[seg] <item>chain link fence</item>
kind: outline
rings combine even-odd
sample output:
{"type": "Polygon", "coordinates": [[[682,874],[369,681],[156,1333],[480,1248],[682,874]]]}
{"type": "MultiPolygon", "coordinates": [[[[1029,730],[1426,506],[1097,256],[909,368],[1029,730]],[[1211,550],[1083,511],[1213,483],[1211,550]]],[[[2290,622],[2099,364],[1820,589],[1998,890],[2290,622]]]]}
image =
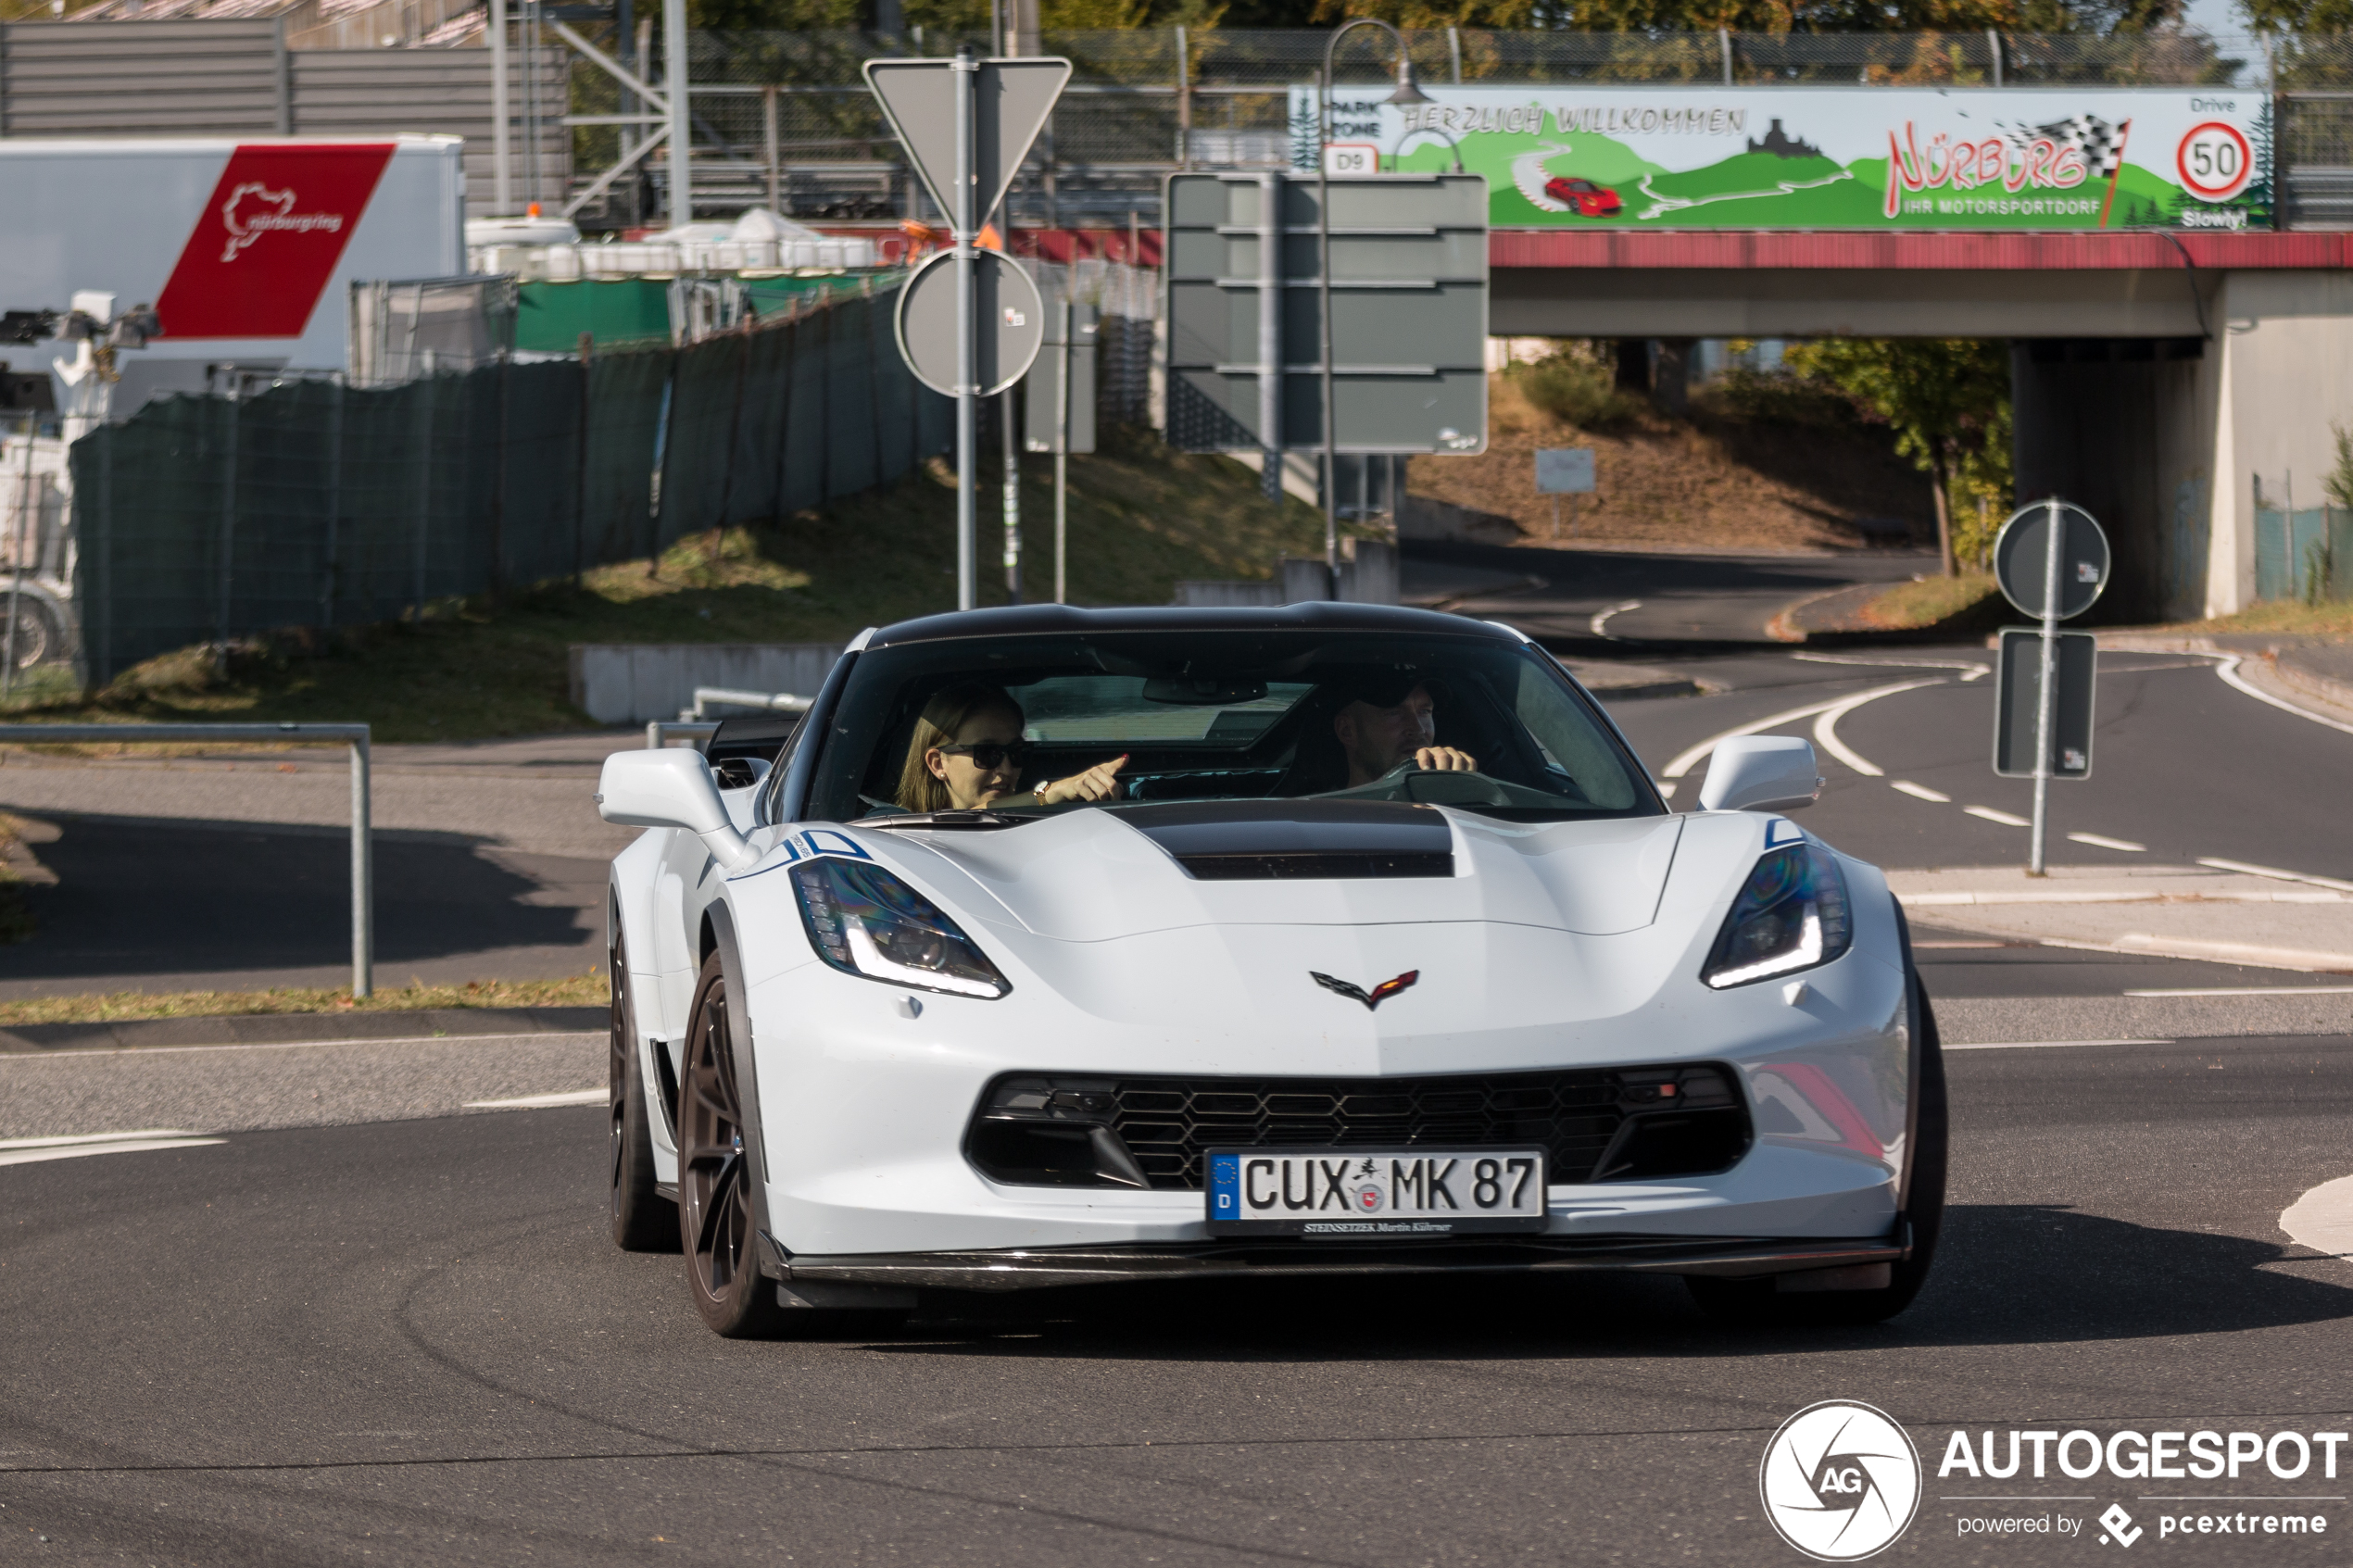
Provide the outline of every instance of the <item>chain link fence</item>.
{"type": "Polygon", "coordinates": [[[164,398],[78,441],[70,450],[79,546],[72,588],[92,684],[160,652],[296,627],[329,628],[419,614],[431,600],[515,588],[655,553],[693,532],[766,520],[898,479],[950,442],[952,406],[913,382],[894,347],[895,279],[828,303],[796,297],[778,311],[697,342],[538,363],[500,362],[387,387],[356,387],[328,380],[287,382],[249,395],[164,398]]]}

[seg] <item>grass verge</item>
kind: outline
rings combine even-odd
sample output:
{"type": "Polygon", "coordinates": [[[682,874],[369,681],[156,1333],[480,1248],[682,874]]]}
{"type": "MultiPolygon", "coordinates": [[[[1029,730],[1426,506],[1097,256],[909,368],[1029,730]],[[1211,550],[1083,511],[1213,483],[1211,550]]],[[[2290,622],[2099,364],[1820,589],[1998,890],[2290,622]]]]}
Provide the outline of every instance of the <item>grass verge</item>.
{"type": "Polygon", "coordinates": [[[1917,630],[1949,623],[1968,615],[1999,595],[1998,586],[1992,573],[1970,571],[1954,577],[1931,576],[1896,585],[1868,602],[1859,611],[1859,619],[1874,628],[1889,630],[1917,630]]]}
{"type": "Polygon", "coordinates": [[[2353,603],[2330,601],[2315,604],[2285,600],[2259,602],[2233,615],[2199,621],[2182,627],[2167,629],[2203,633],[2239,633],[2325,635],[2353,634],[2353,603]]]}
{"type": "Polygon", "coordinates": [[[608,1003],[608,979],[598,972],[543,982],[478,982],[459,985],[426,985],[419,983],[355,1001],[348,988],[284,988],[248,992],[204,991],[168,994],[129,992],[34,998],[0,1004],[0,1028],[36,1024],[110,1022],[161,1019],[320,1013],[422,1011],[432,1010],[605,1007],[608,1003]]]}
{"type": "MultiPolygon", "coordinates": [[[[38,687],[0,706],[10,718],[67,721],[366,721],[379,742],[463,740],[596,728],[569,700],[568,646],[576,643],[842,642],[862,628],[953,608],[955,596],[954,480],[939,461],[897,483],[760,525],[689,536],[654,560],[621,563],[507,596],[434,602],[421,620],[332,633],[292,632],[234,647],[223,669],[210,647],[194,646],[148,659],[89,696],[69,687],[38,687]]],[[[1267,578],[1284,554],[1321,554],[1321,514],[1291,498],[1274,506],[1259,497],[1255,474],[1226,458],[1173,453],[1149,433],[1108,430],[1101,453],[1069,459],[1069,597],[1077,604],[1166,604],[1180,578],[1267,578]]],[[[1053,558],[1051,464],[1035,458],[1024,464],[1023,522],[1029,599],[1051,597],[1053,558]]],[[[983,483],[981,603],[1007,603],[995,512],[1000,488],[983,483]]]]}

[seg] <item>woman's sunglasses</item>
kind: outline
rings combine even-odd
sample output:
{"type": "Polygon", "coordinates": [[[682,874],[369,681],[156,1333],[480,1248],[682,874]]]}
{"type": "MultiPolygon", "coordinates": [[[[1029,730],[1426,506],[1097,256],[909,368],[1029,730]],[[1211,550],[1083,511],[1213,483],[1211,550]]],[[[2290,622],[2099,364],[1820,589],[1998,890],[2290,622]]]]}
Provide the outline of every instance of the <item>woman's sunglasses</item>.
{"type": "Polygon", "coordinates": [[[984,771],[994,771],[1010,759],[1017,764],[1029,749],[1026,743],[984,743],[943,745],[934,748],[944,754],[967,756],[976,768],[984,771]]]}

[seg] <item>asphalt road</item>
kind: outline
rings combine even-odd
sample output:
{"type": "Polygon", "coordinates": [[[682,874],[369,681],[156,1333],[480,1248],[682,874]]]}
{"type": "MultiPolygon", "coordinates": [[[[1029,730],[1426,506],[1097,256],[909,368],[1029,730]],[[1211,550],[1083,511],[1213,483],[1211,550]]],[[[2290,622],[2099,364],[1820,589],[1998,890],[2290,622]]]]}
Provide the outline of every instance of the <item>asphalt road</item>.
{"type": "MultiPolygon", "coordinates": [[[[878,1337],[824,1342],[724,1343],[695,1320],[673,1258],[618,1253],[601,1236],[602,1110],[594,1108],[233,1136],[220,1145],[0,1169],[9,1218],[0,1283],[12,1348],[0,1365],[0,1557],[11,1562],[228,1563],[654,1562],[1324,1563],[1795,1562],[1758,1517],[1757,1461],[1782,1419],[1825,1397],[1869,1400],[1904,1423],[1927,1457],[1926,1497],[1890,1560],[2047,1562],[2093,1549],[2089,1539],[1961,1539],[1961,1516],[2145,1511],[2145,1482],[2011,1482],[1994,1490],[2075,1502],[1947,1502],[1989,1489],[1934,1474],[1952,1428],[2344,1427],[2353,1391],[2343,1325],[2353,1311],[2353,1267],[2284,1247],[2277,1217],[2306,1188],[2352,1170],[2353,1052],[2343,1040],[2271,1039],[1954,1054],[1954,1203],[1939,1273],[1909,1313],[1868,1331],[1730,1333],[1705,1324],[1671,1281],[1114,1292],[1011,1302],[991,1321],[943,1313],[878,1337]]],[[[2203,1490],[2246,1498],[2344,1493],[2346,1483],[2281,1482],[2260,1474],[2203,1490]]],[[[2291,1547],[2279,1539],[2207,1547],[2198,1562],[2275,1561],[2291,1547]]],[[[2290,1505],[2353,1529],[2342,1502],[2299,1502],[2290,1505]]],[[[2343,1559],[2342,1536],[2291,1553],[2343,1559]]]]}
{"type": "MultiPolygon", "coordinates": [[[[603,1110],[592,1106],[221,1135],[214,1143],[1,1166],[0,1562],[229,1563],[752,1562],[1388,1564],[1799,1562],[1762,1519],[1757,1463],[1781,1421],[1822,1399],[1868,1400],[1904,1424],[1927,1464],[1919,1516],[1884,1560],[2033,1564],[2108,1551],[2097,1517],[2113,1503],[2138,1520],[2131,1561],[2342,1561],[2353,1476],[2245,1474],[2210,1483],[1938,1476],[1955,1431],[2342,1431],[2353,1426],[2353,1261],[2290,1243],[2281,1215],[2314,1186],[2353,1176],[2353,1035],[2263,1035],[1954,1050],[1952,1206],[1937,1273],[1910,1311],[1869,1330],[1728,1332],[1699,1318],[1676,1282],[1638,1278],[1115,1290],[935,1303],[891,1333],[837,1340],[730,1344],[700,1328],[673,1257],[620,1254],[602,1236],[603,1110]],[[2322,1537],[2158,1537],[2167,1509],[2324,1518],[2322,1537]],[[1966,1521],[2051,1520],[2051,1534],[1965,1535],[1966,1521]]],[[[1824,757],[1830,786],[1807,823],[1846,849],[1890,866],[2000,864],[2022,858],[2025,834],[1964,810],[2024,811],[2024,786],[1991,777],[1984,651],[1914,649],[1842,663],[1719,644],[1675,661],[1723,687],[1717,696],[1619,703],[1615,712],[1655,770],[1725,729],[1917,679],[1931,683],[1855,707],[1834,732],[1877,775],[1824,757]]],[[[2340,877],[2353,873],[2341,791],[2353,740],[2232,693],[2201,659],[2107,659],[2093,780],[2053,788],[2057,829],[2145,844],[2141,853],[2053,838],[2061,863],[2121,866],[2219,856],[2340,877]]],[[[2051,948],[1930,945],[1919,956],[1936,995],[2057,1010],[2135,986],[2293,985],[2282,972],[2051,948]]],[[[499,1093],[535,1086],[502,1063],[499,1093]]]]}

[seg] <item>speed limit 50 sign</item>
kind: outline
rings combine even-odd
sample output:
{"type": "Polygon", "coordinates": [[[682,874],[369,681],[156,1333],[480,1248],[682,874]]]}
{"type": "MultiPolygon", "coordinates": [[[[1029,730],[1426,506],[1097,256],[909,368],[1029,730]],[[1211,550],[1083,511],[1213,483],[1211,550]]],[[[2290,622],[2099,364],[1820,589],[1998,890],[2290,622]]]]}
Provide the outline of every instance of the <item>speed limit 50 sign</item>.
{"type": "Polygon", "coordinates": [[[2238,194],[2252,177],[2254,158],[2247,136],[2234,125],[2220,120],[2208,120],[2195,125],[2182,139],[2176,154],[2177,172],[2184,188],[2193,195],[2208,201],[2224,201],[2238,194]]]}

